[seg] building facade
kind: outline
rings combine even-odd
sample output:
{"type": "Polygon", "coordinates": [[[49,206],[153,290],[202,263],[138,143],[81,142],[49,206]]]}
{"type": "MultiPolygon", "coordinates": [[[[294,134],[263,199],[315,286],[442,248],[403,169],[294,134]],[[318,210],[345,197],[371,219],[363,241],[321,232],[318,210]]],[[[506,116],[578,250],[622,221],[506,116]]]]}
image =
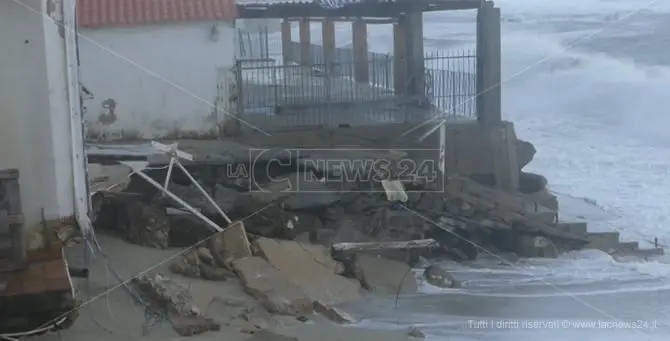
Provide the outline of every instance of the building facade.
{"type": "Polygon", "coordinates": [[[106,0],[79,0],[78,16],[81,82],[92,95],[92,99],[86,100],[84,118],[87,128],[87,139],[96,141],[139,140],[173,138],[199,138],[216,136],[229,116],[231,91],[230,85],[234,77],[232,71],[236,61],[237,41],[236,24],[237,12],[234,0],[131,1],[106,0]]]}

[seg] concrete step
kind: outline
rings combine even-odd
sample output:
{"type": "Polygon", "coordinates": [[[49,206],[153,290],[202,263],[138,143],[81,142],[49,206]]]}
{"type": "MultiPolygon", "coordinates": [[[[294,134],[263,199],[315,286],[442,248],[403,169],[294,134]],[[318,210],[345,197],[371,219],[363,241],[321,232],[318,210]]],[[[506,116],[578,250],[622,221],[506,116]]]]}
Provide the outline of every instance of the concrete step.
{"type": "Polygon", "coordinates": [[[555,225],[556,223],[556,213],[552,211],[542,211],[538,212],[527,212],[526,214],[530,219],[543,223],[551,225],[555,225]]]}
{"type": "Polygon", "coordinates": [[[622,251],[618,250],[612,254],[615,257],[633,257],[645,259],[652,257],[664,256],[664,248],[660,248],[638,249],[636,250],[622,251]]]}
{"type": "Polygon", "coordinates": [[[620,243],[619,239],[620,237],[619,232],[590,232],[586,234],[587,238],[592,241],[584,248],[597,249],[609,253],[615,252],[620,243]]]}
{"type": "Polygon", "coordinates": [[[635,241],[630,241],[626,242],[620,242],[617,248],[617,252],[633,252],[639,250],[639,242],[635,241]]]}
{"type": "Polygon", "coordinates": [[[587,224],[586,222],[560,222],[557,224],[557,228],[562,230],[568,232],[579,235],[585,235],[588,233],[587,224]]]}

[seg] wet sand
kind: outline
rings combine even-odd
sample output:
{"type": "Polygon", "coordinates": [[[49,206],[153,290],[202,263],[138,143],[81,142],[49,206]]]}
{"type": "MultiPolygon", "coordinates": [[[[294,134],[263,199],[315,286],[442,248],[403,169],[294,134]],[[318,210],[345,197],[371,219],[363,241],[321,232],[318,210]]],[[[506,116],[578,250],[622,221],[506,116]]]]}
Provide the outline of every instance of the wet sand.
{"type": "MultiPolygon", "coordinates": [[[[108,292],[108,288],[117,286],[118,281],[106,268],[102,259],[93,259],[90,270],[90,280],[75,279],[79,298],[89,302],[80,309],[79,316],[72,327],[59,333],[51,333],[29,338],[25,340],[52,341],[58,340],[79,341],[146,340],[242,341],[250,339],[252,335],[239,331],[245,327],[237,319],[240,309],[216,302],[235,300],[247,307],[262,309],[256,301],[242,291],[242,287],[237,279],[218,282],[183,277],[169,272],[168,267],[170,262],[166,260],[180,252],[180,249],[158,250],[130,244],[115,237],[98,234],[98,239],[114,270],[124,279],[128,279],[155,266],[152,272],[159,272],[189,287],[195,303],[205,314],[221,324],[221,330],[188,337],[180,337],[166,320],[156,323],[144,333],[146,319],[144,308],[136,304],[128,293],[120,287],[108,292]]],[[[306,323],[299,322],[294,317],[275,316],[269,330],[289,336],[295,336],[302,341],[341,341],[359,339],[374,341],[400,341],[410,339],[404,332],[373,330],[365,330],[334,325],[317,317],[306,323]]],[[[83,264],[83,252],[80,247],[68,251],[68,260],[73,267],[83,264]]]]}

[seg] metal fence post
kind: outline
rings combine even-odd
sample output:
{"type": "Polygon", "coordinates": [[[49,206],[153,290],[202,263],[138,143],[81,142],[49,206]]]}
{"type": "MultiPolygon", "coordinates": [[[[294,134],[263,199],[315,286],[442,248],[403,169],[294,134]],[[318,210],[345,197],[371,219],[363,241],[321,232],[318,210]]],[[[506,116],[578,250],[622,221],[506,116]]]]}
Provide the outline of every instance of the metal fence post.
{"type": "Polygon", "coordinates": [[[234,120],[237,122],[235,124],[238,129],[241,127],[239,119],[243,117],[244,113],[244,90],[243,77],[242,62],[238,59],[235,64],[235,73],[237,92],[237,106],[236,115],[238,119],[234,120]]]}

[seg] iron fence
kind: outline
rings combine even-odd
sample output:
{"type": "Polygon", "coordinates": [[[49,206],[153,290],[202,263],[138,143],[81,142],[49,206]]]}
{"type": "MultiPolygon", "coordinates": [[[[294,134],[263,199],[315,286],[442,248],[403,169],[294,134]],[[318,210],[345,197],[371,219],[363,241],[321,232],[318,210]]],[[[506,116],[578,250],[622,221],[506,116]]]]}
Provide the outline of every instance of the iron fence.
{"type": "Polygon", "coordinates": [[[369,53],[367,63],[354,63],[353,52],[350,48],[338,48],[328,61],[324,57],[323,46],[311,45],[307,60],[303,62],[299,43],[292,43],[290,55],[284,57],[284,64],[272,59],[239,60],[236,69],[237,81],[239,92],[238,113],[244,120],[257,127],[274,128],[317,125],[334,126],[343,124],[356,125],[388,123],[418,122],[437,115],[443,115],[460,118],[476,118],[474,97],[475,93],[475,55],[467,50],[449,54],[432,54],[425,56],[424,73],[420,75],[396,73],[397,62],[391,54],[369,53]],[[416,91],[416,80],[425,84],[422,90],[416,91]],[[404,78],[401,82],[395,82],[398,75],[404,78]]]}

